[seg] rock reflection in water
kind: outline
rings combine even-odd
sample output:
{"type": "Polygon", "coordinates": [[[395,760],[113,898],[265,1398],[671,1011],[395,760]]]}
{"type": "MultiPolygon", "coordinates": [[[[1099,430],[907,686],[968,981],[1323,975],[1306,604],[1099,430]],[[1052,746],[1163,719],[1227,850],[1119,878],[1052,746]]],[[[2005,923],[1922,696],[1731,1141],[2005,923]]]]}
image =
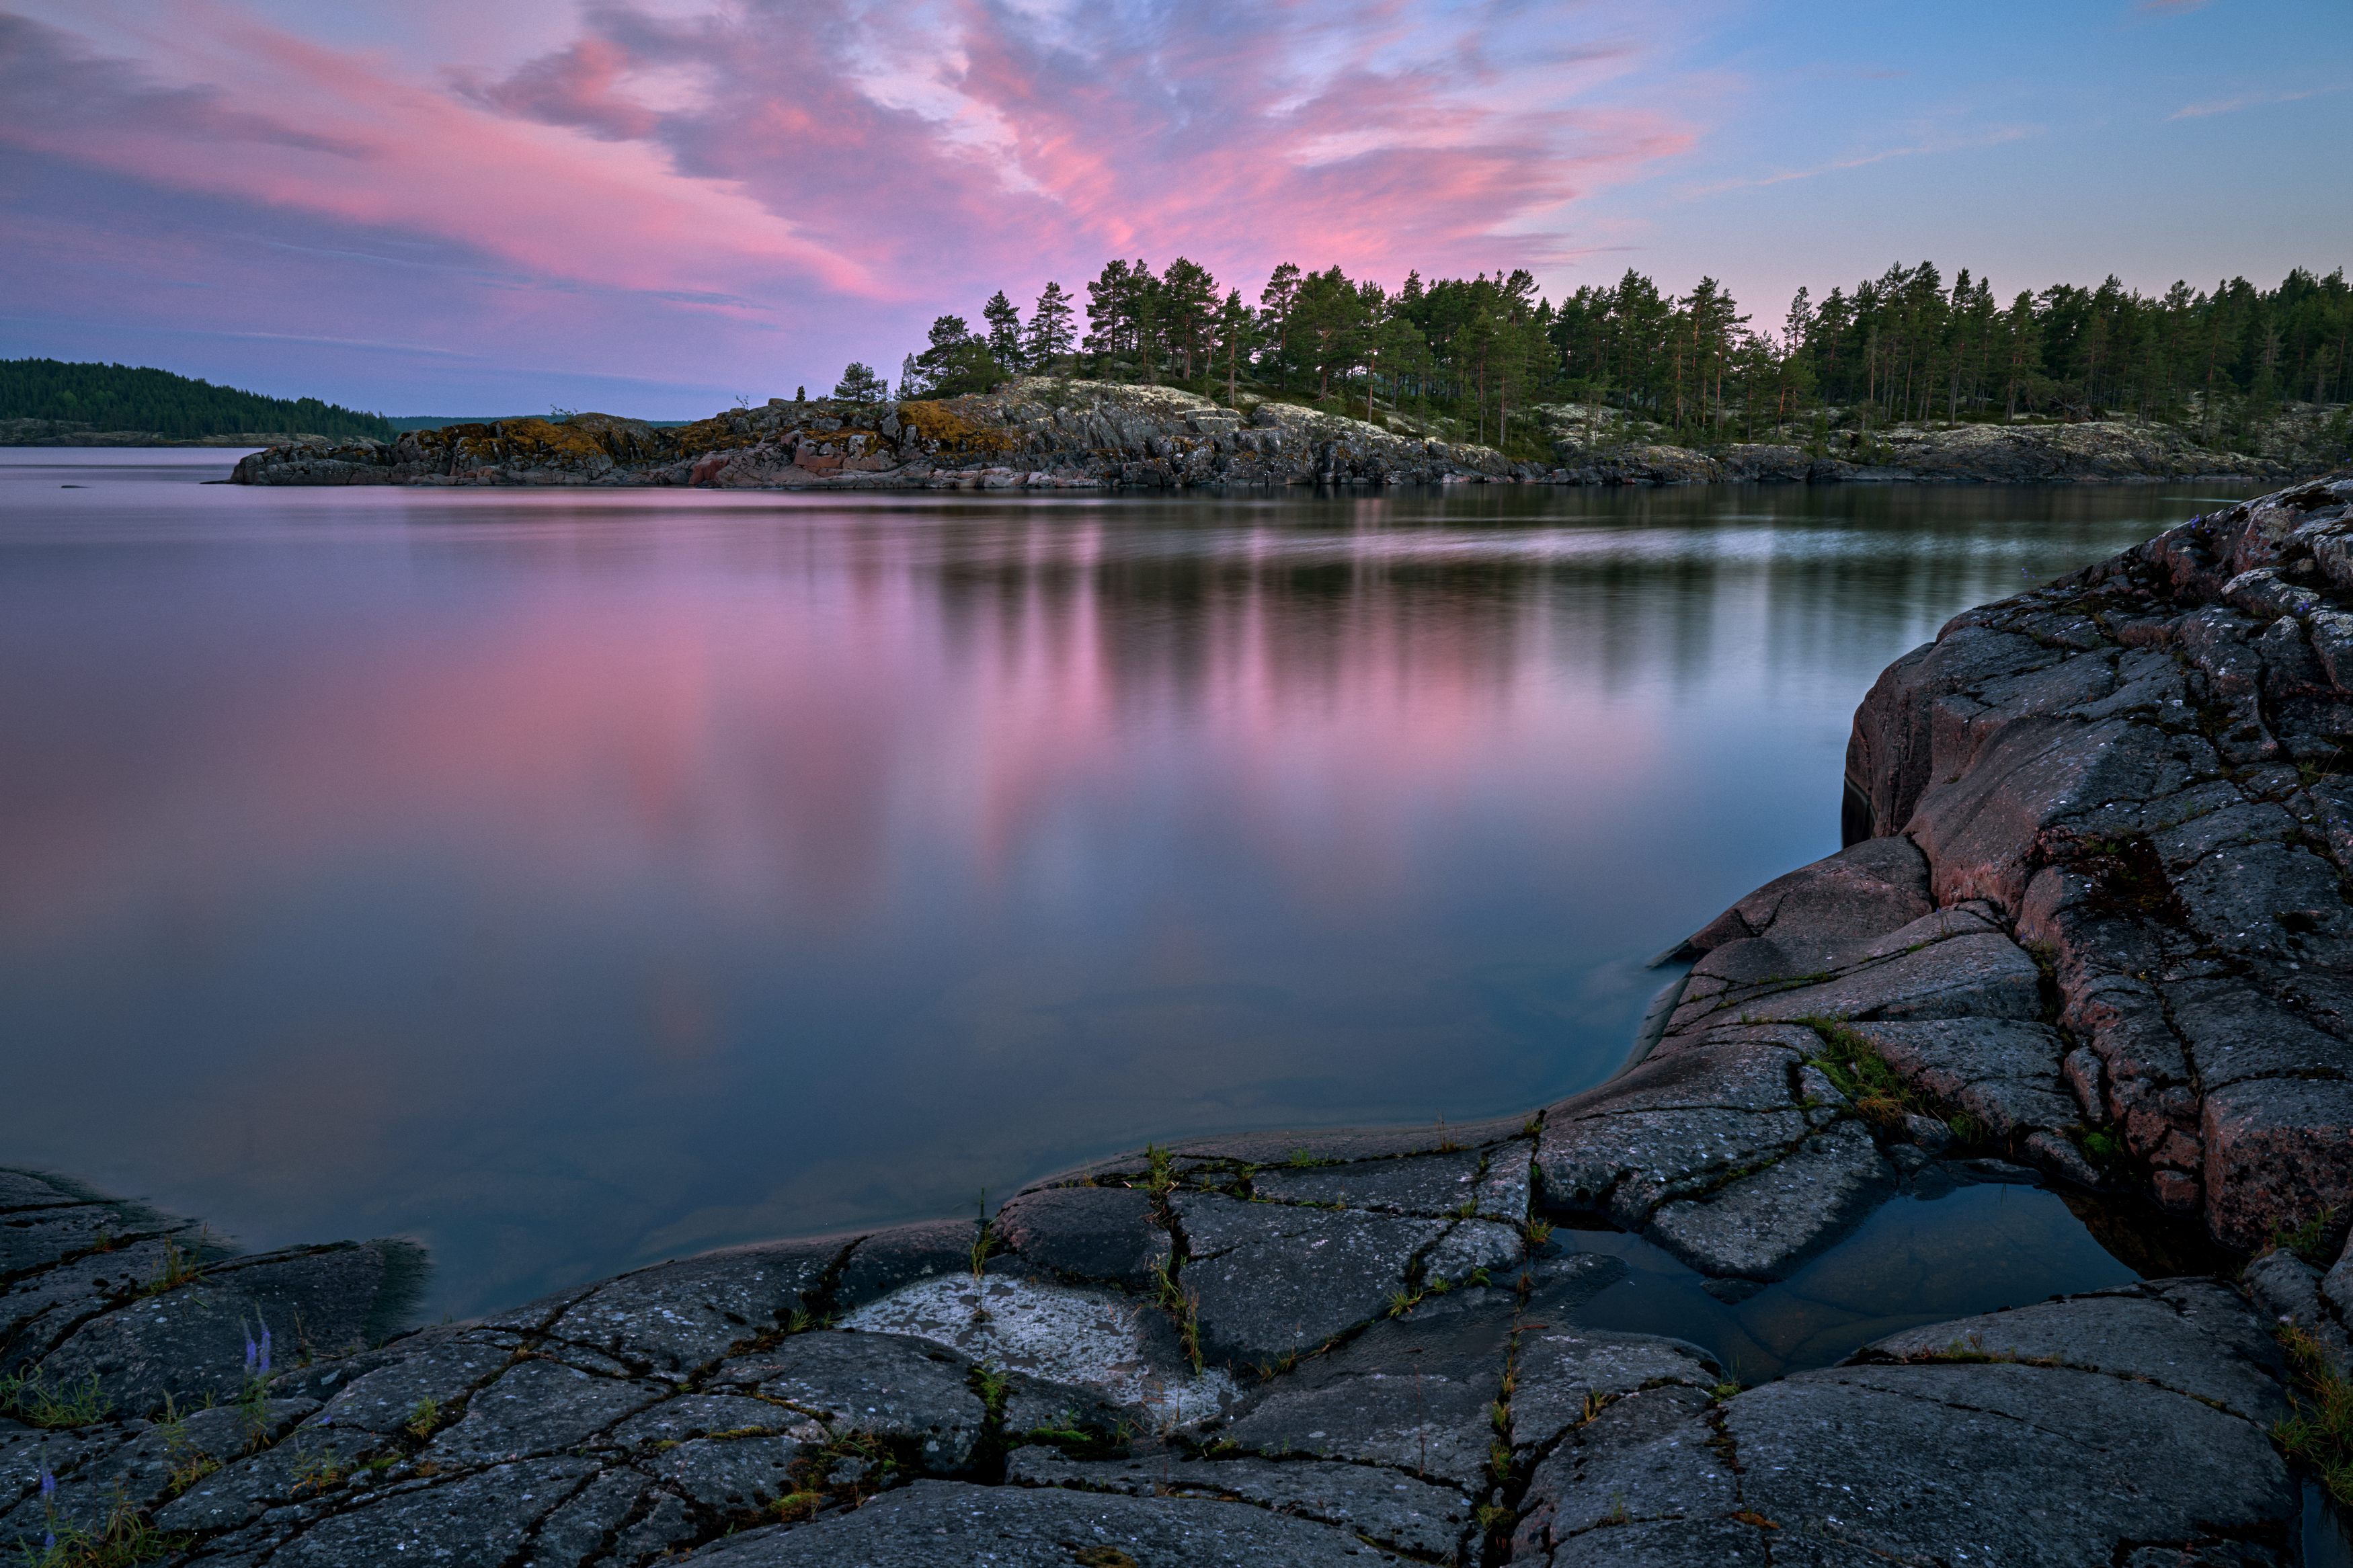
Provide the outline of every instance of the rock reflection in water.
{"type": "Polygon", "coordinates": [[[1644,1241],[1615,1232],[1556,1232],[1577,1249],[1617,1255],[1632,1269],[1631,1279],[1602,1293],[1588,1307],[1586,1320],[1599,1327],[1666,1334],[1692,1341],[1713,1352],[1746,1385],[1839,1361],[1866,1342],[1918,1324],[2035,1302],[2055,1295],[2103,1289],[2143,1277],[2104,1247],[2059,1194],[2034,1186],[1984,1184],[1959,1186],[1936,1197],[1905,1194],[1882,1206],[1848,1237],[1788,1279],[1734,1306],[1720,1302],[1701,1289],[1701,1277],[1644,1241]]]}

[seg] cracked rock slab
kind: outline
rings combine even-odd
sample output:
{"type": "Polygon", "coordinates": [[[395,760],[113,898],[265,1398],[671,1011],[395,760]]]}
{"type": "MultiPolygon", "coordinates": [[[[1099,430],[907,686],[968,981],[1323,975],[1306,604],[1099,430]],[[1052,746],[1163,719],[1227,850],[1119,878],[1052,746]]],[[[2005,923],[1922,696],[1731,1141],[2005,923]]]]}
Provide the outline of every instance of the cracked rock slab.
{"type": "Polygon", "coordinates": [[[1250,1366],[1314,1346],[1387,1310],[1392,1296],[1404,1290],[1413,1258],[1447,1229],[1444,1222],[1253,1203],[1211,1194],[1178,1193],[1170,1199],[1191,1257],[1181,1273],[1180,1287],[1197,1300],[1201,1353],[1214,1364],[1250,1366]]]}
{"type": "Polygon", "coordinates": [[[2284,1218],[2302,1219],[2353,1200],[2353,1082],[2328,1079],[2257,1079],[2229,1085],[2207,1094],[2201,1109],[2208,1226],[2227,1246],[2250,1249],[2263,1243],[2271,1225],[2284,1218]]]}
{"type": "Polygon", "coordinates": [[[741,1247],[654,1267],[606,1281],[568,1306],[546,1330],[553,1337],[599,1350],[639,1371],[676,1375],[717,1360],[760,1331],[782,1327],[793,1313],[803,1310],[844,1247],[839,1241],[741,1247]]]}
{"type": "Polygon", "coordinates": [[[1709,1447],[1715,1401],[1705,1390],[1670,1386],[1633,1392],[1613,1400],[1539,1463],[1530,1479],[1513,1540],[1514,1557],[1540,1557],[1584,1532],[1600,1528],[1663,1520],[1711,1520],[1729,1515],[1740,1507],[1736,1479],[1724,1455],[1709,1447]]]}
{"type": "Polygon", "coordinates": [[[941,1221],[902,1226],[866,1237],[852,1249],[833,1292],[836,1308],[847,1311],[910,1283],[967,1272],[974,1267],[974,1250],[981,1237],[976,1222],[941,1221]]]}
{"type": "Polygon", "coordinates": [[[1254,1393],[1225,1430],[1225,1438],[1261,1454],[1294,1454],[1384,1466],[1471,1489],[1481,1486],[1493,1434],[1487,1410],[1498,1399],[1516,1302],[1511,1292],[1472,1289],[1425,1302],[1405,1318],[1385,1321],[1331,1353],[1302,1363],[1295,1371],[1254,1393]]]}
{"type": "Polygon", "coordinates": [[[2049,1358],[2064,1367],[2141,1380],[2229,1411],[2266,1428],[2291,1412],[2273,1372],[2278,1357],[2262,1323],[2235,1292],[2210,1280],[2153,1282],[1931,1325],[1883,1338],[1861,1351],[1855,1360],[1932,1361],[1944,1356],[1989,1354],[2026,1363],[2049,1358]]]}
{"type": "Polygon", "coordinates": [[[1153,1195],[1140,1189],[1079,1186],[1044,1189],[1025,1194],[1006,1204],[993,1221],[992,1233],[1020,1259],[1064,1279],[1111,1282],[1134,1292],[1149,1293],[1155,1288],[1155,1268],[1166,1268],[1172,1252],[1168,1233],[1152,1221],[1153,1195]]]}
{"type": "Polygon", "coordinates": [[[1928,912],[1894,931],[1865,938],[1823,940],[1802,945],[1766,937],[1728,943],[1704,957],[1694,965],[1670,1027],[1683,1031],[1714,1013],[1740,1014],[1746,1000],[1794,985],[1818,984],[1883,961],[1916,952],[1956,938],[2004,932],[1999,914],[1980,903],[1928,912]]]}
{"type": "Polygon", "coordinates": [[[1590,1415],[1590,1400],[1630,1394],[1643,1388],[1672,1385],[1710,1390],[1724,1381],[1724,1370],[1712,1355],[1696,1345],[1672,1338],[1583,1328],[1568,1313],[1545,1310],[1543,1300],[1533,1300],[1522,1321],[1515,1391],[1511,1405],[1513,1443],[1525,1453],[1542,1451],[1590,1415]]]}
{"type": "Polygon", "coordinates": [[[1894,1193],[1894,1173],[1860,1121],[1838,1121],[1774,1163],[1700,1199],[1671,1201],[1657,1208],[1644,1237],[1717,1285],[1746,1282],[1756,1287],[1789,1277],[1807,1260],[1822,1251],[1894,1193]]]}
{"type": "Polygon", "coordinates": [[[480,1473],[436,1482],[414,1484],[364,1500],[360,1505],[320,1521],[280,1549],[269,1560],[279,1568],[347,1568],[359,1563],[436,1563],[488,1567],[516,1558],[539,1520],[580,1489],[596,1471],[593,1461],[567,1458],[500,1466],[480,1473]]]}
{"type": "Polygon", "coordinates": [[[322,1421],[339,1429],[362,1430],[388,1435],[399,1431],[420,1415],[423,1403],[429,1400],[438,1411],[448,1412],[472,1389],[495,1375],[512,1359],[509,1350],[458,1336],[435,1343],[432,1337],[448,1331],[426,1331],[407,1345],[408,1353],[349,1381],[328,1399],[322,1421]]]}
{"type": "Polygon", "coordinates": [[[822,1517],[807,1525],[732,1536],[691,1555],[686,1561],[716,1568],[937,1568],[947,1563],[988,1563],[1001,1568],[1070,1568],[1084,1551],[1104,1564],[1124,1560],[1158,1568],[1367,1568],[1371,1563],[1405,1562],[1341,1530],[1241,1503],[1188,1499],[1146,1500],[1074,1491],[923,1481],[881,1497],[850,1513],[822,1517]]]}
{"type": "Polygon", "coordinates": [[[1552,1568],[1770,1568],[1771,1564],[1821,1563],[1829,1568],[1876,1568],[1877,1559],[1824,1557],[1811,1560],[1783,1554],[1768,1555],[1767,1542],[1778,1539],[1746,1522],[1726,1520],[1685,1522],[1680,1521],[1598,1527],[1567,1538],[1551,1558],[1552,1568]]]}
{"type": "Polygon", "coordinates": [[[577,1447],[625,1419],[671,1394],[669,1384],[597,1377],[552,1361],[530,1360],[514,1366],[471,1395],[464,1416],[435,1436],[425,1456],[446,1468],[498,1461],[577,1447]]]}
{"type": "Polygon", "coordinates": [[[1051,1448],[1032,1446],[1008,1456],[1008,1482],[1018,1486],[1066,1488],[1143,1497],[1166,1496],[1229,1499],[1331,1525],[1399,1550],[1443,1560],[1456,1552],[1475,1523],[1471,1503],[1461,1491],[1381,1468],[1341,1463],[1245,1459],[1176,1461],[1164,1452],[1141,1453],[1124,1461],[1072,1461],[1051,1448]]]}
{"type": "Polygon", "coordinates": [[[1869,839],[1773,880],[1745,897],[1688,941],[1680,956],[1697,956],[1733,942],[1769,936],[1799,945],[1870,938],[1897,928],[1930,911],[1927,864],[1907,840],[1889,837],[1869,839]]]}
{"type": "Polygon", "coordinates": [[[726,1361],[710,1379],[712,1391],[748,1390],[816,1414],[838,1430],[910,1438],[917,1444],[924,1469],[948,1475],[965,1468],[983,1428],[985,1408],[968,1385],[969,1361],[920,1341],[892,1334],[816,1331],[789,1337],[773,1350],[726,1361]]]}
{"type": "Polygon", "coordinates": [[[1905,1023],[1868,1022],[1852,1026],[1901,1076],[1934,1097],[1975,1117],[1998,1139],[2006,1141],[2039,1129],[2063,1129],[2077,1123],[2083,1112],[2075,1098],[2062,1081],[2061,1067],[2069,1048],[2064,1038],[2048,1026],[2015,1020],[1971,1018],[1905,1023]]]}
{"type": "Polygon", "coordinates": [[[1802,1372],[1729,1401],[1723,1419],[1740,1462],[1743,1502],[1794,1537],[1825,1538],[1888,1560],[1948,1560],[1954,1544],[1968,1542],[1996,1563],[2060,1568],[2110,1561],[2121,1542],[2185,1542],[2273,1528],[2295,1516],[2299,1500],[2285,1468],[2255,1425],[2154,1385],[2099,1373],[2007,1364],[1849,1367],[1802,1372]]]}
{"type": "Polygon", "coordinates": [[[965,1276],[915,1284],[871,1303],[839,1321],[842,1329],[911,1336],[949,1347],[966,1357],[1059,1384],[1074,1385],[1113,1405],[1143,1406],[1157,1419],[1193,1423],[1213,1415],[1231,1403],[1236,1391],[1231,1377],[1219,1369],[1195,1374],[1167,1313],[1153,1304],[1113,1292],[1034,1281],[1017,1277],[965,1276]]]}
{"type": "Polygon", "coordinates": [[[1823,983],[1729,994],[1726,998],[1685,1003],[1670,1023],[1671,1031],[1682,1031],[1715,1017],[1750,1022],[1790,1022],[1810,1017],[1879,1019],[1978,1017],[2039,1019],[2042,1014],[2041,973],[2031,957],[1999,932],[1977,931],[1874,962],[1823,983]]]}
{"type": "Polygon", "coordinates": [[[659,1489],[642,1473],[624,1468],[602,1472],[543,1520],[533,1535],[531,1563],[549,1568],[585,1562],[603,1552],[605,1561],[618,1565],[641,1563],[664,1550],[691,1541],[699,1530],[684,1500],[659,1489]]]}
{"type": "Polygon", "coordinates": [[[1814,1127],[1835,1113],[1834,1107],[1808,1108],[1800,1101],[1819,1087],[1802,1081],[1800,1041],[1820,1047],[1810,1029],[1710,1030],[1705,1043],[1662,1051],[1614,1081],[1548,1108],[1535,1162],[1544,1205],[1556,1210],[1601,1212],[1623,1228],[1640,1230],[1662,1201],[1706,1192],[1735,1172],[1768,1163],[1793,1150],[1814,1127]]]}
{"type": "Polygon", "coordinates": [[[42,1362],[43,1373],[56,1385],[95,1375],[101,1389],[121,1409],[142,1414],[160,1411],[168,1395],[182,1408],[238,1397],[245,1380],[246,1344],[266,1325],[272,1329],[279,1365],[296,1361],[304,1346],[324,1354],[368,1341],[388,1298],[404,1295],[422,1257],[416,1244],[397,1239],[267,1254],[209,1266],[195,1281],[113,1309],[83,1324],[42,1362]]]}
{"type": "Polygon", "coordinates": [[[1662,1203],[1680,1195],[1705,1191],[1734,1173],[1768,1163],[1793,1150],[1810,1131],[1806,1115],[1794,1109],[1778,1112],[1703,1110],[1667,1110],[1590,1117],[1548,1128],[1538,1158],[1545,1205],[1552,1209],[1599,1213],[1622,1228],[1640,1231],[1662,1203]]]}
{"type": "Polygon", "coordinates": [[[1457,1285],[1483,1273],[1501,1283],[1521,1261],[1526,1250],[1520,1232],[1509,1226],[1482,1220],[1465,1220],[1454,1225],[1423,1258],[1422,1277],[1425,1284],[1441,1281],[1457,1285]]]}
{"type": "Polygon", "coordinates": [[[719,1515],[757,1510],[797,1490],[790,1468],[810,1450],[810,1440],[797,1435],[771,1434],[693,1439],[638,1460],[639,1468],[661,1482],[665,1489],[719,1515]]]}
{"type": "Polygon", "coordinates": [[[1451,1216],[1466,1205],[1476,1205],[1482,1155],[1475,1151],[1452,1153],[1263,1171],[1254,1176],[1251,1188],[1256,1196],[1282,1203],[1328,1205],[1425,1217],[1451,1216]]]}

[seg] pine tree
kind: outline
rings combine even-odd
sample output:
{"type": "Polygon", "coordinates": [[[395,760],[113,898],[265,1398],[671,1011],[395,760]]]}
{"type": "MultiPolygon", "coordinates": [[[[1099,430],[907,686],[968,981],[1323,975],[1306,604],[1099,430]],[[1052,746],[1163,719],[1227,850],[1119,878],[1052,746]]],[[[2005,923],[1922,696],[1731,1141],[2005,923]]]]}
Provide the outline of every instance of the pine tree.
{"type": "Polygon", "coordinates": [[[1228,405],[1238,408],[1239,363],[1258,342],[1256,315],[1242,300],[1238,289],[1230,289],[1216,318],[1213,353],[1222,354],[1227,361],[1228,405]]]}
{"type": "Polygon", "coordinates": [[[1008,371],[1019,371],[1025,363],[1022,326],[1018,309],[1000,289],[983,306],[983,317],[987,324],[987,340],[990,355],[1008,371]]]}
{"type": "Polygon", "coordinates": [[[1260,319],[1272,337],[1272,347],[1281,384],[1288,387],[1290,365],[1289,353],[1293,310],[1301,288],[1302,275],[1299,266],[1287,262],[1276,267],[1261,294],[1260,319]]]}
{"type": "Polygon", "coordinates": [[[1124,347],[1132,310],[1130,300],[1133,284],[1129,266],[1124,258],[1114,258],[1106,264],[1098,277],[1087,285],[1089,330],[1081,345],[1083,351],[1096,357],[1099,374],[1106,370],[1110,362],[1124,347]]]}
{"type": "Polygon", "coordinates": [[[964,317],[944,315],[935,319],[929,331],[929,347],[915,357],[927,396],[954,396],[989,391],[1006,377],[1006,370],[991,354],[988,342],[971,331],[964,317]]]}
{"type": "Polygon", "coordinates": [[[1157,319],[1161,334],[1170,353],[1182,363],[1182,378],[1190,382],[1195,376],[1197,361],[1206,362],[1214,318],[1219,307],[1216,280],[1208,270],[1180,256],[1169,265],[1160,282],[1157,319]]]}
{"type": "Polygon", "coordinates": [[[1048,374],[1071,353],[1075,341],[1074,310],[1070,296],[1055,281],[1050,281],[1034,304],[1023,349],[1023,362],[1034,373],[1048,374]]]}
{"type": "Polygon", "coordinates": [[[850,362],[832,394],[836,399],[859,404],[879,404],[886,400],[889,388],[886,381],[867,365],[859,362],[850,362]]]}

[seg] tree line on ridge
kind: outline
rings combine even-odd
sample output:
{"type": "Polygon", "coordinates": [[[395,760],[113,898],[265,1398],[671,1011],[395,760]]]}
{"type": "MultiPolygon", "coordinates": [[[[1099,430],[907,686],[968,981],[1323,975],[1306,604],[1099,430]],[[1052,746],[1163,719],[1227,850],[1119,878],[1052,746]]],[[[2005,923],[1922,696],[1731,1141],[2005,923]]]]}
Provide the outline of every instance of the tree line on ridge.
{"type": "MultiPolygon", "coordinates": [[[[1618,409],[1698,444],[1732,439],[1837,411],[1848,424],[2135,416],[2189,426],[2209,444],[2239,445],[2285,403],[2348,400],[2353,297],[2341,268],[2323,278],[2298,268],[2270,290],[2236,277],[2202,290],[2179,281],[2159,295],[2142,294],[2111,276],[2094,288],[2060,284],[2000,299],[1989,279],[1922,262],[1820,295],[1801,288],[1778,322],[1757,324],[1712,277],[1676,296],[1639,272],[1548,300],[1527,269],[1427,281],[1415,270],[1396,289],[1343,272],[1278,266],[1251,301],[1183,257],[1155,274],[1145,259],[1110,261],[1079,300],[1049,282],[1026,316],[1000,289],[981,307],[979,324],[943,314],[900,369],[901,399],[984,391],[1018,374],[1047,374],[1176,385],[1239,401],[1241,390],[1378,416],[1384,412],[1452,420],[1467,439],[1515,446],[1514,415],[1533,405],[1573,402],[1618,409]]],[[[881,400],[891,390],[881,375],[853,364],[836,395],[881,400]]]]}

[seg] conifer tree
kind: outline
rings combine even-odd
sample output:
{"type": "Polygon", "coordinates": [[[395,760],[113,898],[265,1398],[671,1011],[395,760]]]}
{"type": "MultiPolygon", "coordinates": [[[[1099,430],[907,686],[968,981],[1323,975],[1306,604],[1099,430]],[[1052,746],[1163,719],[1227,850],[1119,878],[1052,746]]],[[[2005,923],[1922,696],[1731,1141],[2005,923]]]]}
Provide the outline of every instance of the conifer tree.
{"type": "Polygon", "coordinates": [[[1182,378],[1190,382],[1195,376],[1197,361],[1207,361],[1213,319],[1218,310],[1217,283],[1208,271],[1181,256],[1171,263],[1160,280],[1157,324],[1167,351],[1182,363],[1182,378]]]}
{"type": "Polygon", "coordinates": [[[1018,309],[1000,289],[983,305],[983,318],[987,324],[987,340],[990,356],[1008,371],[1018,371],[1024,367],[1025,358],[1022,327],[1018,309]]]}
{"type": "Polygon", "coordinates": [[[860,362],[851,362],[846,368],[841,378],[833,390],[835,399],[860,404],[878,404],[885,401],[889,390],[887,382],[869,366],[860,362]]]}
{"type": "Polygon", "coordinates": [[[1048,374],[1071,353],[1075,342],[1074,311],[1070,296],[1054,281],[1050,281],[1034,304],[1023,349],[1024,363],[1035,373],[1048,374]]]}

